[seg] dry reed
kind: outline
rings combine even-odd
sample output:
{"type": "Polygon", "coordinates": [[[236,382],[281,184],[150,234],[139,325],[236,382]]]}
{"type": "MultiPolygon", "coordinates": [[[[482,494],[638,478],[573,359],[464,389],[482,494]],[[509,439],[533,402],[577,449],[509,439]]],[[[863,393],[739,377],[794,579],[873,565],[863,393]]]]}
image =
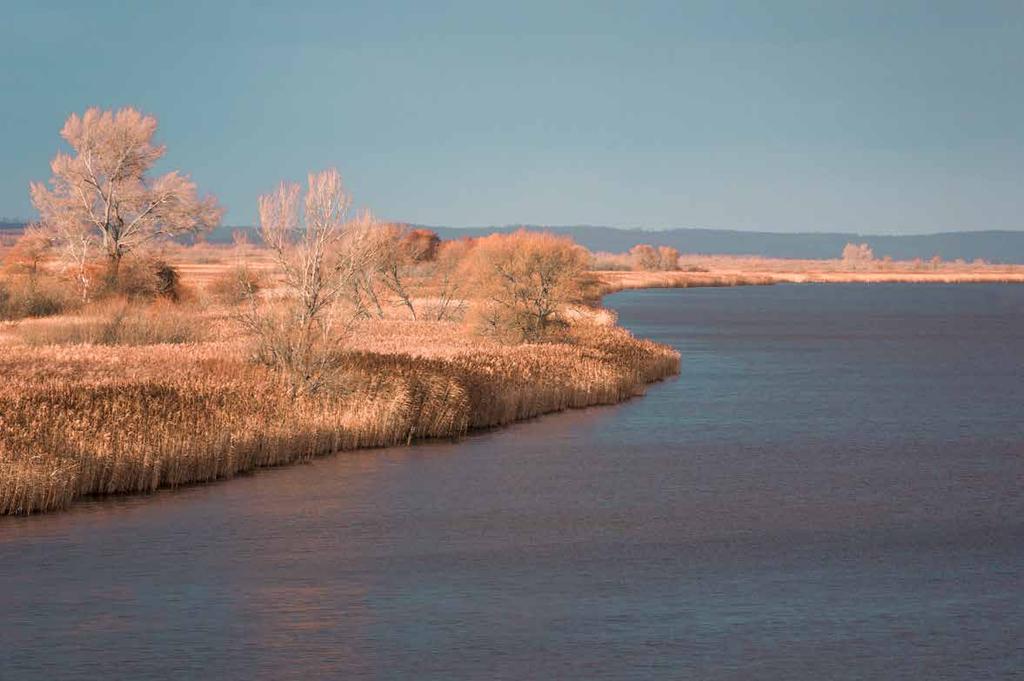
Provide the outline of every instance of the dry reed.
{"type": "Polygon", "coordinates": [[[63,508],[84,495],[139,492],[225,478],[258,467],[279,465],[334,451],[399,444],[426,437],[457,438],[471,428],[495,426],[561,409],[616,402],[643,391],[643,385],[678,372],[679,356],[673,349],[634,338],[623,329],[580,323],[566,343],[508,346],[468,339],[462,326],[443,322],[423,323],[376,321],[362,333],[363,343],[346,356],[339,389],[293,400],[278,374],[248,361],[242,345],[232,342],[130,346],[113,349],[94,344],[33,346],[10,344],[0,346],[0,373],[6,378],[0,392],[0,514],[23,514],[63,508]]]}

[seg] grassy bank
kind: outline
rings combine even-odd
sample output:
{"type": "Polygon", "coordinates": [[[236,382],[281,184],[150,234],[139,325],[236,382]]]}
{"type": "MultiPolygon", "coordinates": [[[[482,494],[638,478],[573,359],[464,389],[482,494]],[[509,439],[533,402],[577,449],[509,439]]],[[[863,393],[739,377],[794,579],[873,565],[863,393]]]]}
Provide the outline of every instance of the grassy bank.
{"type": "Polygon", "coordinates": [[[754,285],[769,285],[777,282],[771,276],[738,272],[723,273],[672,271],[605,271],[596,273],[599,289],[602,295],[625,290],[658,288],[728,287],[754,285]]]}
{"type": "MultiPolygon", "coordinates": [[[[0,514],[21,514],[65,508],[77,498],[90,495],[140,492],[226,478],[258,467],[279,465],[337,451],[402,444],[417,438],[455,438],[474,428],[489,427],[568,408],[614,403],[640,393],[646,384],[679,372],[679,354],[667,347],[636,339],[623,329],[595,324],[576,324],[563,341],[509,346],[469,336],[456,324],[379,320],[367,323],[347,358],[337,388],[292,400],[279,375],[249,361],[242,346],[229,341],[128,346],[27,344],[11,340],[0,347],[0,430],[0,514]]],[[[57,326],[61,319],[36,322],[57,326]]]]}
{"type": "MultiPolygon", "coordinates": [[[[642,340],[615,326],[612,313],[584,307],[574,309],[569,328],[541,342],[511,344],[477,334],[463,319],[413,320],[395,305],[381,318],[363,319],[349,336],[339,368],[323,391],[294,397],[281,373],[251,360],[252,344],[239,336],[237,303],[223,300],[225,276],[242,263],[271,282],[270,266],[263,250],[195,248],[176,254],[185,296],[179,303],[106,300],[54,316],[0,323],[0,484],[0,514],[22,514],[62,509],[84,496],[141,492],[227,478],[256,468],[284,464],[338,451],[403,444],[419,438],[456,438],[475,428],[486,428],[565,409],[615,403],[643,392],[645,384],[679,373],[679,353],[668,347],[642,340]]],[[[703,257],[676,271],[604,271],[595,273],[598,296],[627,289],[762,285],[785,281],[1024,281],[1024,271],[1015,267],[906,271],[890,264],[844,269],[827,262],[703,257]]],[[[437,285],[425,282],[420,292],[436,296],[437,285]]]]}

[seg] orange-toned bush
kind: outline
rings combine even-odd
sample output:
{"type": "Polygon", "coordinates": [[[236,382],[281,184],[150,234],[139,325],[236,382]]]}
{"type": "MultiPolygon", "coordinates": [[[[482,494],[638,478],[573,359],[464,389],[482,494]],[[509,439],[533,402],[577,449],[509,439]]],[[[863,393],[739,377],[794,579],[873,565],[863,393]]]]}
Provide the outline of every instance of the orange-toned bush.
{"type": "Polygon", "coordinates": [[[50,275],[19,275],[0,280],[0,320],[13,320],[36,317],[45,317],[59,314],[77,306],[78,302],[65,284],[50,275]]]}
{"type": "Polygon", "coordinates": [[[468,276],[474,283],[475,321],[480,329],[503,339],[521,341],[538,339],[565,321],[561,315],[566,304],[584,301],[591,293],[587,271],[589,260],[588,252],[569,238],[542,232],[519,231],[511,234],[494,234],[477,240],[467,259],[468,276]]]}
{"type": "Polygon", "coordinates": [[[37,225],[28,226],[8,252],[3,256],[3,270],[13,274],[22,274],[34,279],[41,272],[43,264],[50,256],[53,250],[53,237],[46,231],[37,225]]]}
{"type": "Polygon", "coordinates": [[[232,268],[221,270],[206,284],[205,290],[215,301],[228,305],[237,305],[257,294],[267,286],[267,278],[264,273],[244,264],[240,264],[232,268]]]}
{"type": "Polygon", "coordinates": [[[436,258],[441,241],[438,235],[432,230],[420,228],[421,229],[406,230],[403,235],[401,247],[413,262],[430,262],[436,258]]]}
{"type": "Polygon", "coordinates": [[[141,299],[165,298],[174,301],[179,300],[182,294],[180,277],[175,267],[162,259],[153,257],[143,257],[126,261],[119,267],[118,276],[115,280],[108,281],[105,293],[141,299]]]}
{"type": "Polygon", "coordinates": [[[629,253],[631,258],[634,269],[645,271],[656,271],[660,269],[660,257],[658,251],[652,246],[648,244],[638,244],[631,249],[629,253]]]}
{"type": "Polygon", "coordinates": [[[658,246],[658,252],[659,260],[658,264],[661,271],[674,271],[679,269],[678,263],[680,255],[677,248],[666,246],[658,246]]]}

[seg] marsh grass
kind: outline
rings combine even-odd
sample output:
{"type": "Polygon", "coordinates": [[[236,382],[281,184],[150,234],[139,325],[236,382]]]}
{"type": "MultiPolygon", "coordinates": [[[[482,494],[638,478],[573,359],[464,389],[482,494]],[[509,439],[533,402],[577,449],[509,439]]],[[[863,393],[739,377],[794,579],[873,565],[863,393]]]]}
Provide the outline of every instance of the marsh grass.
{"type": "MultiPolygon", "coordinates": [[[[336,388],[293,400],[281,375],[249,361],[244,346],[232,341],[211,341],[195,344],[134,344],[138,341],[169,338],[164,332],[117,331],[117,349],[94,342],[108,321],[81,324],[90,331],[49,331],[31,338],[32,344],[0,346],[0,422],[0,514],[23,514],[64,508],[82,496],[141,492],[226,478],[254,468],[279,465],[337,451],[401,444],[420,438],[456,438],[474,428],[495,426],[561,409],[616,402],[641,392],[646,384],[678,372],[679,355],[669,348],[635,338],[620,328],[580,322],[563,342],[509,346],[469,339],[461,325],[445,322],[373,321],[362,328],[362,341],[342,357],[336,388]],[[84,337],[85,344],[67,344],[84,337]]],[[[164,323],[165,311],[129,310],[136,324],[164,323]]]]}
{"type": "Polygon", "coordinates": [[[207,337],[210,322],[193,308],[180,306],[169,301],[160,301],[144,304],[124,299],[109,299],[85,307],[80,315],[19,325],[15,333],[26,345],[121,345],[134,346],[170,343],[175,344],[200,342],[207,337]]]}
{"type": "Polygon", "coordinates": [[[596,273],[599,293],[603,295],[623,290],[653,288],[725,287],[755,285],[768,285],[776,283],[776,279],[768,275],[736,273],[720,273],[685,271],[602,271],[596,273]]]}

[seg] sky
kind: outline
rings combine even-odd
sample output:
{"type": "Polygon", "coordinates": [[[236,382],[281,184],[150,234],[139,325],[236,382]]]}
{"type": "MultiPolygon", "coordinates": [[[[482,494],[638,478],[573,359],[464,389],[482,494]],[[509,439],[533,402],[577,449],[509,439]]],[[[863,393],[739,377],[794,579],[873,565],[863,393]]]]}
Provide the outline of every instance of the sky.
{"type": "Polygon", "coordinates": [[[158,139],[169,148],[158,169],[184,171],[226,206],[225,224],[254,224],[257,198],[284,180],[301,181],[309,170],[338,167],[357,206],[386,219],[446,226],[594,224],[644,228],[695,227],[777,231],[852,231],[866,234],[1024,228],[1024,1],[742,2],[488,2],[61,2],[0,0],[0,216],[33,217],[27,184],[49,178],[49,160],[63,146],[58,131],[71,112],[132,105],[159,118],[158,139]]]}

